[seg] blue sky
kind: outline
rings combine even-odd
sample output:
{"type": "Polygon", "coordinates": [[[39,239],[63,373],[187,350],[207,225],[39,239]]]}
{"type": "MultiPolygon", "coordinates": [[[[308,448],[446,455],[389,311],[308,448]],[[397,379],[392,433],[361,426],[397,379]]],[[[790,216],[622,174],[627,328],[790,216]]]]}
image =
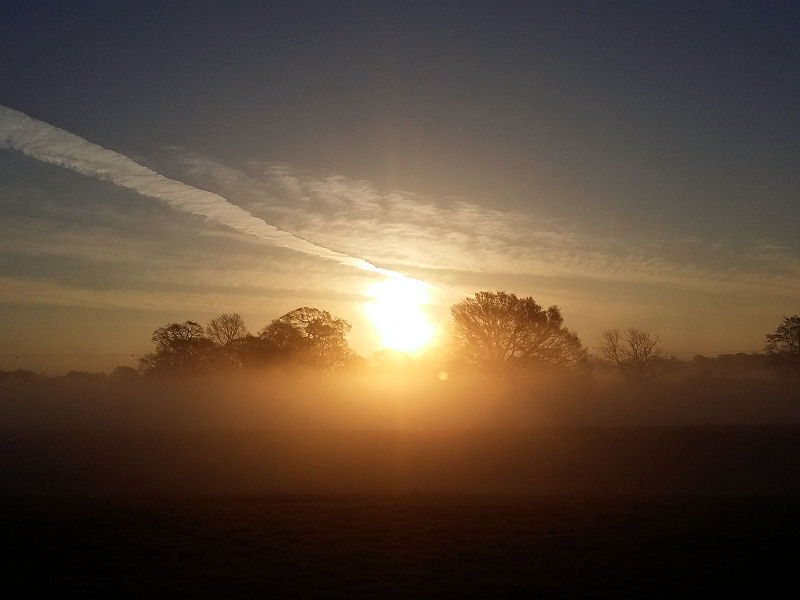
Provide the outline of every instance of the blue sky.
{"type": "Polygon", "coordinates": [[[643,327],[660,335],[667,350],[680,355],[758,350],[784,314],[797,313],[800,284],[798,181],[800,170],[800,7],[792,2],[660,3],[598,2],[504,3],[244,3],[36,3],[8,2],[0,10],[0,186],[0,368],[102,368],[130,362],[149,349],[151,331],[171,320],[206,320],[222,312],[239,311],[254,332],[274,317],[304,304],[326,309],[353,322],[351,342],[366,355],[379,343],[361,309],[367,287],[382,276],[339,259],[344,256],[425,280],[437,289],[429,315],[444,323],[450,304],[479,289],[505,289],[559,306],[590,350],[604,327],[643,327]],[[212,195],[224,203],[226,218],[197,208],[212,195]],[[262,237],[243,231],[243,214],[265,225],[262,237]],[[180,205],[161,194],[165,179],[180,187],[180,205]],[[15,130],[25,118],[33,129],[15,130]]]}

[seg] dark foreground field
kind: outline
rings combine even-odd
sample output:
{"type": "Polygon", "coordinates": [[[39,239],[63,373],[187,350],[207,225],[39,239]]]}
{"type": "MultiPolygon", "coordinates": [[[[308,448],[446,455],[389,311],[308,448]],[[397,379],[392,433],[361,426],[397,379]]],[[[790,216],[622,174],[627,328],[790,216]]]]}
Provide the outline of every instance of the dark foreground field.
{"type": "Polygon", "coordinates": [[[284,496],[173,499],[33,501],[6,507],[2,514],[5,584],[19,582],[27,595],[71,591],[90,596],[221,597],[399,597],[528,595],[539,592],[544,597],[674,597],[678,594],[704,595],[720,591],[763,595],[795,590],[799,510],[792,499],[735,497],[603,498],[502,496],[284,496]]]}
{"type": "Polygon", "coordinates": [[[800,429],[795,426],[704,426],[682,427],[537,428],[526,430],[471,430],[444,434],[404,431],[170,431],[4,430],[0,439],[0,490],[2,494],[3,566],[6,583],[19,582],[27,593],[74,591],[93,596],[336,597],[494,596],[502,592],[524,595],[540,591],[544,597],[673,597],[679,593],[744,592],[759,594],[794,591],[798,557],[796,536],[800,528],[800,429]]]}

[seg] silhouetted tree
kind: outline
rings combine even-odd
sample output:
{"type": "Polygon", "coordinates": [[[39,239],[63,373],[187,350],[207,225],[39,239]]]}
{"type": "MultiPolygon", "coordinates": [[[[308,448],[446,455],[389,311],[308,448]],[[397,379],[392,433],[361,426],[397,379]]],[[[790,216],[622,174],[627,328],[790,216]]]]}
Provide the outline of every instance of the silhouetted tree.
{"type": "Polygon", "coordinates": [[[341,367],[355,355],[345,337],[352,326],[344,319],[332,317],[327,311],[306,307],[301,307],[283,315],[262,329],[259,336],[278,356],[326,369],[341,367]]]}
{"type": "Polygon", "coordinates": [[[269,341],[258,336],[248,334],[245,338],[238,340],[233,343],[234,350],[237,362],[245,369],[260,368],[276,362],[281,358],[281,353],[269,341]]]}
{"type": "Polygon", "coordinates": [[[774,332],[766,335],[765,351],[770,365],[800,371],[800,314],[789,317],[784,317],[783,321],[774,332]]]}
{"type": "Polygon", "coordinates": [[[70,370],[63,376],[63,380],[73,383],[77,383],[81,384],[86,383],[104,383],[108,381],[108,374],[101,372],[90,372],[74,370],[70,370]]]}
{"type": "Polygon", "coordinates": [[[618,329],[608,329],[602,332],[600,339],[600,354],[605,361],[625,375],[632,378],[642,378],[653,372],[653,368],[660,358],[659,337],[635,328],[630,328],[622,335],[618,329]]]}
{"type": "Polygon", "coordinates": [[[245,338],[249,334],[242,318],[238,313],[227,314],[226,312],[211,320],[207,325],[205,331],[207,337],[213,342],[221,346],[227,346],[245,338]]]}
{"type": "Polygon", "coordinates": [[[758,376],[762,374],[767,362],[766,354],[756,353],[740,353],[719,354],[713,358],[700,355],[695,355],[687,365],[691,373],[697,377],[734,377],[738,378],[758,376]]]}
{"type": "Polygon", "coordinates": [[[6,381],[7,382],[12,382],[29,383],[46,380],[48,378],[43,374],[38,374],[32,371],[25,369],[18,369],[11,371],[4,371],[0,370],[0,382],[6,381]]]}
{"type": "Polygon", "coordinates": [[[198,323],[191,320],[183,323],[172,323],[154,330],[152,341],[156,343],[156,351],[146,354],[140,361],[140,368],[144,371],[152,371],[174,373],[198,373],[221,365],[220,355],[213,342],[204,335],[204,328],[198,323]]]}
{"type": "Polygon", "coordinates": [[[557,306],[552,306],[545,310],[530,297],[519,298],[512,293],[501,291],[482,291],[452,306],[454,349],[458,358],[470,365],[496,375],[503,375],[515,370],[536,366],[573,366],[585,361],[587,353],[576,334],[564,326],[564,320],[557,306]]]}
{"type": "Polygon", "coordinates": [[[139,376],[139,372],[135,368],[128,366],[122,365],[114,368],[111,374],[112,381],[119,382],[128,382],[136,380],[139,376]]]}
{"type": "Polygon", "coordinates": [[[295,356],[299,353],[307,349],[308,341],[303,328],[294,323],[287,322],[286,317],[292,313],[288,313],[283,317],[274,320],[268,325],[263,328],[259,334],[259,337],[266,345],[274,355],[286,357],[295,356]]]}
{"type": "Polygon", "coordinates": [[[211,340],[231,363],[241,367],[245,361],[242,355],[246,349],[244,343],[249,334],[241,316],[235,313],[230,314],[225,313],[209,321],[205,329],[206,337],[211,340]]]}

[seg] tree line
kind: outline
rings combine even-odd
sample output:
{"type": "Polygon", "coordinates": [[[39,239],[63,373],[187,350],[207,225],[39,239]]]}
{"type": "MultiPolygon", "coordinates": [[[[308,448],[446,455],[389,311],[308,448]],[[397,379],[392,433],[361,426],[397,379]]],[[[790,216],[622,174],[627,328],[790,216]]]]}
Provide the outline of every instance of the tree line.
{"type": "MultiPolygon", "coordinates": [[[[507,291],[479,291],[452,306],[450,327],[441,344],[427,359],[446,369],[485,373],[493,376],[506,377],[549,370],[584,372],[600,366],[632,379],[651,378],[675,368],[680,361],[663,353],[659,336],[636,328],[603,330],[596,346],[596,354],[590,354],[575,331],[567,327],[558,306],[543,307],[530,297],[519,297],[507,291]]],[[[273,320],[255,334],[249,332],[241,316],[234,313],[222,314],[203,325],[195,321],[173,322],[156,329],[151,336],[156,348],[139,359],[139,370],[124,366],[117,367],[111,376],[120,379],[149,375],[186,375],[287,366],[298,366],[325,371],[360,365],[366,361],[349,346],[347,339],[351,326],[347,321],[318,308],[300,307],[273,320]]],[[[800,374],[800,315],[785,317],[775,331],[767,334],[763,355],[720,355],[717,360],[698,356],[691,362],[695,367],[706,369],[715,366],[731,368],[733,363],[748,369],[759,363],[787,372],[800,374]]],[[[34,373],[20,370],[16,372],[0,372],[0,378],[32,378],[34,373]]],[[[90,375],[71,371],[73,377],[90,375]]]]}
{"type": "MultiPolygon", "coordinates": [[[[591,355],[576,333],[567,327],[560,309],[556,305],[545,308],[530,297],[520,297],[506,291],[481,291],[451,306],[451,327],[439,354],[439,360],[454,368],[461,368],[503,377],[542,369],[585,370],[598,363],[632,379],[650,378],[672,359],[664,355],[659,336],[636,328],[603,330],[598,342],[596,355],[591,355]]],[[[223,314],[202,325],[194,321],[168,324],[155,330],[151,338],[157,347],[140,360],[140,371],[147,374],[190,374],[232,369],[251,369],[292,364],[323,370],[332,370],[357,364],[363,360],[349,345],[346,337],[352,326],[348,322],[318,308],[301,307],[287,313],[269,323],[256,334],[251,334],[239,314],[223,314]]],[[[775,331],[766,335],[765,356],[769,364],[800,372],[800,316],[787,317],[775,331]]]]}
{"type": "Polygon", "coordinates": [[[290,363],[326,370],[340,368],[356,358],[356,354],[349,346],[346,336],[352,326],[344,319],[332,317],[327,311],[302,306],[270,322],[255,335],[248,331],[241,316],[237,314],[223,314],[213,319],[205,326],[190,320],[157,328],[151,337],[157,348],[140,359],[140,370],[146,373],[190,374],[239,368],[253,368],[290,363]]]}

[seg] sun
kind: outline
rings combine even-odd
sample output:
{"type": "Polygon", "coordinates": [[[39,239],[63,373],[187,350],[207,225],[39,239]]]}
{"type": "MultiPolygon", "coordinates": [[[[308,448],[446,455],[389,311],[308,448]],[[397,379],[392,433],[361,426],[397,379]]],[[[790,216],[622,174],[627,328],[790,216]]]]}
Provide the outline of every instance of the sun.
{"type": "Polygon", "coordinates": [[[379,334],[383,348],[412,353],[420,351],[432,341],[436,333],[422,307],[430,303],[430,286],[422,281],[402,276],[399,276],[376,284],[369,288],[368,293],[374,300],[365,304],[364,309],[379,334]]]}

